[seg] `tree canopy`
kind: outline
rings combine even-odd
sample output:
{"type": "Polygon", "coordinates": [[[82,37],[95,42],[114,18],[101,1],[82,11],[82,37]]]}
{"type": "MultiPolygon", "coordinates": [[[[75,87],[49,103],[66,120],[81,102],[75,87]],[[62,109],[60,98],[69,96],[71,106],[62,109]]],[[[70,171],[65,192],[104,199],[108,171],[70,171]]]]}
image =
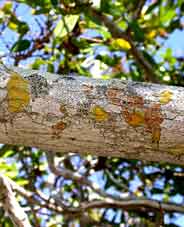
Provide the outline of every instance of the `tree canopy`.
{"type": "MultiPolygon", "coordinates": [[[[101,78],[105,80],[116,78],[123,80],[128,80],[180,86],[184,85],[184,60],[182,47],[177,51],[167,44],[173,35],[183,36],[183,27],[184,5],[183,1],[155,0],[150,1],[140,0],[98,0],[74,0],[34,0],[21,0],[7,1],[3,0],[0,4],[0,60],[7,65],[17,66],[66,75],[70,74],[74,76],[79,74],[88,77],[101,78]]],[[[54,227],[59,226],[87,226],[121,226],[158,226],[179,227],[183,226],[184,172],[183,166],[167,164],[163,159],[161,163],[130,160],[114,157],[97,157],[90,154],[81,156],[73,153],[67,154],[56,153],[53,157],[49,152],[32,147],[17,146],[5,144],[0,147],[0,180],[2,187],[0,213],[0,224],[5,227],[18,226],[54,227]]],[[[3,110],[0,102],[0,124],[4,126],[3,110]]],[[[162,101],[167,102],[170,94],[164,94],[162,101]]],[[[179,152],[183,152],[183,146],[179,152]]],[[[172,43],[176,42],[173,38],[172,43]]]]}

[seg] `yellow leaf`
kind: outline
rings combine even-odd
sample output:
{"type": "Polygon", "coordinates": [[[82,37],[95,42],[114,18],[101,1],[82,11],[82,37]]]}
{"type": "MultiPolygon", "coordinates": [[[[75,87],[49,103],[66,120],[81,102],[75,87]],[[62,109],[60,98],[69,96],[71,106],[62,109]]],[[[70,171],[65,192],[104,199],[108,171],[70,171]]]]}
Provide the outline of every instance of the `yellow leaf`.
{"type": "Polygon", "coordinates": [[[157,32],[156,30],[153,30],[149,32],[146,36],[148,39],[152,39],[156,36],[157,32]]]}
{"type": "Polygon", "coordinates": [[[89,216],[94,220],[97,222],[99,222],[101,219],[102,214],[98,211],[100,210],[94,209],[90,209],[88,212],[89,216]]]}
{"type": "Polygon", "coordinates": [[[103,121],[107,120],[109,116],[107,112],[101,107],[100,106],[96,106],[91,110],[93,111],[91,111],[95,119],[95,120],[99,121],[103,121]]]}
{"type": "Polygon", "coordinates": [[[111,43],[113,47],[114,46],[116,48],[122,49],[124,50],[128,50],[132,47],[131,46],[128,41],[125,41],[127,40],[120,38],[116,38],[118,39],[113,39],[111,43]]]}
{"type": "Polygon", "coordinates": [[[7,88],[8,94],[7,93],[8,99],[8,108],[9,112],[19,112],[23,111],[26,106],[30,103],[30,97],[29,86],[29,82],[23,78],[17,73],[12,71],[11,76],[7,84],[7,88]]]}
{"type": "Polygon", "coordinates": [[[164,91],[160,94],[160,102],[161,104],[165,104],[169,103],[172,99],[173,93],[170,91],[166,91],[168,90],[164,91]]]}
{"type": "Polygon", "coordinates": [[[13,22],[9,22],[8,27],[13,30],[15,30],[19,27],[18,26],[17,24],[13,22]]]}

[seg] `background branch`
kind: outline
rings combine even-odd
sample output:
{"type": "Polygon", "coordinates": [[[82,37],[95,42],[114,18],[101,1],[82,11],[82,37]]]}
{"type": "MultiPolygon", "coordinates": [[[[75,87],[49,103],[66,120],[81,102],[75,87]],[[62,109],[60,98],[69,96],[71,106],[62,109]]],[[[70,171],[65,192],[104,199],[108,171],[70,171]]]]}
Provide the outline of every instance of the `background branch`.
{"type": "Polygon", "coordinates": [[[15,226],[20,227],[31,227],[31,225],[26,214],[19,204],[16,200],[14,193],[13,193],[11,185],[8,179],[8,178],[1,174],[0,175],[0,183],[1,187],[0,194],[0,201],[2,202],[4,210],[5,210],[15,226]]]}

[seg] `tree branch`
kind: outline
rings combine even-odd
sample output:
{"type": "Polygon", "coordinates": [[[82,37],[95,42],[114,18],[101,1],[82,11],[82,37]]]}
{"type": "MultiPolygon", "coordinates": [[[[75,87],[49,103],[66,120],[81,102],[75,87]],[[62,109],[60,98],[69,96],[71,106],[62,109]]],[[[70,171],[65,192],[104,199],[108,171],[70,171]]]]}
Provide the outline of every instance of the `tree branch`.
{"type": "Polygon", "coordinates": [[[60,76],[55,74],[45,73],[43,74],[37,71],[31,70],[24,70],[19,68],[9,69],[0,66],[0,143],[13,144],[19,144],[36,147],[52,152],[52,156],[56,152],[70,152],[84,154],[89,153],[100,156],[114,156],[146,161],[160,161],[183,165],[184,161],[184,111],[183,107],[184,93],[184,88],[117,80],[97,80],[78,76],[66,75],[60,76]]]}
{"type": "Polygon", "coordinates": [[[111,198],[115,200],[119,200],[120,198],[121,197],[111,195],[106,193],[105,191],[101,190],[99,186],[96,184],[95,184],[89,180],[85,177],[81,175],[78,173],[73,173],[72,171],[62,168],[56,167],[55,160],[54,162],[54,157],[52,154],[52,152],[46,152],[48,164],[51,171],[57,176],[61,176],[65,178],[66,179],[70,179],[79,184],[87,186],[90,188],[100,196],[104,198],[105,197],[111,198]]]}
{"type": "Polygon", "coordinates": [[[119,208],[128,211],[146,211],[156,211],[160,210],[160,206],[165,212],[171,213],[170,212],[184,213],[184,206],[175,204],[173,203],[164,203],[154,200],[142,198],[133,199],[131,198],[125,198],[127,199],[122,199],[119,201],[114,201],[109,199],[101,201],[92,201],[87,203],[83,203],[82,208],[85,210],[95,208],[119,208]]]}
{"type": "Polygon", "coordinates": [[[0,186],[1,184],[0,200],[3,204],[4,211],[5,210],[8,214],[8,215],[16,227],[31,227],[31,225],[26,214],[20,206],[18,202],[16,200],[14,193],[13,193],[11,185],[6,177],[1,174],[0,175],[0,186]]]}
{"type": "MultiPolygon", "coordinates": [[[[145,81],[149,82],[158,83],[160,83],[159,82],[152,66],[145,58],[141,52],[136,46],[129,32],[128,33],[119,28],[113,21],[112,19],[92,7],[90,7],[90,12],[93,16],[95,18],[104,23],[105,25],[109,30],[113,37],[114,38],[122,38],[126,40],[130,43],[131,47],[130,51],[138,65],[143,69],[145,75],[145,81]]],[[[136,17],[139,16],[140,11],[144,1],[141,1],[140,5],[135,14],[136,17]]]]}

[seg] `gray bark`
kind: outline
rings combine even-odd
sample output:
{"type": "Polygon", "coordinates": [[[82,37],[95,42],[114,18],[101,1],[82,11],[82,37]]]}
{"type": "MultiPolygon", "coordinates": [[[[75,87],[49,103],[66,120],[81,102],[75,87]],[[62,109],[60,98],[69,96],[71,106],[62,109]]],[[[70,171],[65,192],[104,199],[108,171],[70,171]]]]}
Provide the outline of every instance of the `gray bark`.
{"type": "Polygon", "coordinates": [[[1,187],[0,196],[0,200],[4,209],[7,213],[13,223],[15,227],[31,227],[31,225],[26,214],[23,209],[16,200],[12,187],[11,183],[7,177],[0,174],[0,183],[1,187]]]}
{"type": "Polygon", "coordinates": [[[81,154],[89,153],[93,155],[112,156],[123,157],[129,159],[137,159],[151,161],[166,162],[180,164],[184,164],[184,88],[154,84],[117,80],[100,80],[73,75],[59,75],[17,68],[10,69],[0,64],[0,143],[13,144],[18,144],[40,148],[52,152],[77,152],[81,154]]]}

